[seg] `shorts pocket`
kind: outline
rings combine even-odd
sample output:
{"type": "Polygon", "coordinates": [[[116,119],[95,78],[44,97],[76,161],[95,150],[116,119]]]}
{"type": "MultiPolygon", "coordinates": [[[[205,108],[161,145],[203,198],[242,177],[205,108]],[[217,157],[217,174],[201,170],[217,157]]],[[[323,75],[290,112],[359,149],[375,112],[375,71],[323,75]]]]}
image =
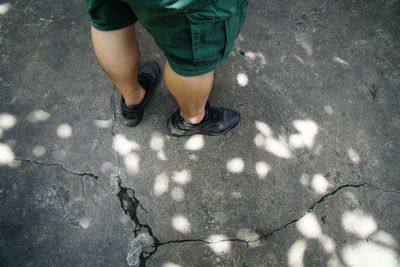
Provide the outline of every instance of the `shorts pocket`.
{"type": "Polygon", "coordinates": [[[196,63],[210,61],[215,61],[227,55],[232,50],[235,41],[239,33],[247,11],[247,6],[248,0],[203,0],[191,6],[185,13],[190,25],[192,43],[193,61],[196,63]]]}

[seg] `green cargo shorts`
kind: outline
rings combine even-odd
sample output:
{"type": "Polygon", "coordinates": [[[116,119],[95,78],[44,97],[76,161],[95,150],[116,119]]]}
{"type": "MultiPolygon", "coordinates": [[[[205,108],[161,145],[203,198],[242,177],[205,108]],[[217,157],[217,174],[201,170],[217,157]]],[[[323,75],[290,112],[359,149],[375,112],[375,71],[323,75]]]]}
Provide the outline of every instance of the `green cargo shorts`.
{"type": "Polygon", "coordinates": [[[170,1],[148,0],[85,0],[85,8],[91,18],[91,24],[98,30],[106,31],[120,29],[134,23],[138,20],[151,35],[166,57],[172,69],[177,73],[183,76],[197,76],[212,71],[222,64],[231,54],[237,37],[243,24],[247,11],[248,0],[180,0],[170,1]]]}

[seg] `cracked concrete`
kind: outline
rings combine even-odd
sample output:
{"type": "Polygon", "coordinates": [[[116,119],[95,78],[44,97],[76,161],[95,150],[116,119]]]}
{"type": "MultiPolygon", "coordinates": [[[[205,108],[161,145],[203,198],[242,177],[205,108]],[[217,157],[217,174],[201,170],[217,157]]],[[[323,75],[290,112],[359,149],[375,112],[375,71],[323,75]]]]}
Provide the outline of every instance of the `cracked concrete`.
{"type": "Polygon", "coordinates": [[[15,157],[14,160],[17,161],[22,161],[30,163],[42,165],[47,166],[55,166],[60,168],[68,173],[79,176],[87,176],[92,178],[96,180],[100,177],[92,173],[82,172],[73,171],[69,170],[62,165],[57,163],[49,163],[32,160],[19,158],[20,157],[15,157]]]}
{"type": "Polygon", "coordinates": [[[254,240],[249,240],[234,238],[230,238],[222,239],[216,242],[211,242],[201,239],[192,239],[170,240],[161,243],[154,235],[148,223],[144,225],[140,223],[136,213],[137,207],[140,206],[145,210],[137,199],[133,190],[122,187],[120,192],[118,194],[121,202],[121,206],[127,214],[128,214],[138,227],[135,228],[135,232],[139,232],[144,227],[154,239],[155,242],[151,245],[155,248],[152,252],[145,256],[141,256],[142,266],[146,266],[147,260],[156,252],[159,247],[172,244],[191,243],[198,242],[210,245],[214,244],[230,242],[238,242],[245,243],[248,247],[253,243],[258,243],[261,241],[265,241],[273,235],[285,229],[289,226],[296,223],[314,210],[315,207],[341,191],[342,190],[350,188],[358,188],[366,186],[387,193],[400,193],[398,190],[383,189],[367,183],[363,183],[361,184],[351,184],[343,185],[323,196],[317,201],[312,204],[307,210],[303,212],[301,216],[288,222],[281,226],[267,233],[257,232],[260,237],[254,240]],[[128,196],[127,191],[131,192],[132,196],[128,196]],[[125,200],[126,204],[123,204],[125,200]]]}
{"type": "MultiPolygon", "coordinates": [[[[212,255],[208,254],[209,247],[201,242],[190,243],[182,245],[177,244],[172,247],[168,248],[168,246],[160,248],[158,252],[149,262],[150,266],[158,262],[180,262],[182,266],[209,266],[214,265],[223,266],[227,265],[232,266],[264,266],[268,263],[274,266],[296,265],[296,261],[291,261],[289,256],[299,241],[303,241],[308,244],[308,250],[313,250],[304,255],[304,266],[323,266],[328,262],[334,266],[347,266],[346,263],[337,258],[337,248],[341,246],[345,247],[354,242],[348,234],[341,232],[339,228],[335,225],[335,221],[330,222],[322,222],[322,217],[317,219],[314,223],[320,223],[323,233],[320,237],[305,238],[298,235],[299,231],[304,231],[301,226],[304,222],[291,223],[281,228],[286,231],[278,231],[264,239],[253,243],[233,242],[222,242],[226,245],[229,244],[232,254],[220,256],[212,255]],[[334,237],[335,241],[339,237],[340,241],[333,245],[337,247],[332,249],[322,243],[330,244],[330,237],[334,237]],[[290,249],[283,251],[279,250],[282,246],[286,246],[290,249]],[[174,255],[166,254],[171,250],[177,251],[174,255]],[[318,257],[313,256],[313,251],[318,251],[318,257]],[[190,256],[190,260],[185,257],[190,256]],[[190,263],[195,261],[195,265],[190,263]],[[252,258],[249,264],[249,258],[252,258]]],[[[335,205],[340,204],[343,206],[346,193],[353,193],[363,188],[376,198],[378,190],[367,187],[360,187],[358,188],[348,187],[340,191],[324,203],[324,207],[316,206],[315,213],[324,214],[325,218],[332,218],[336,217],[335,205]]],[[[393,204],[400,199],[397,195],[385,204],[393,204]]],[[[379,266],[371,260],[369,264],[379,266]]],[[[370,260],[372,258],[367,255],[362,255],[370,260]]],[[[371,253],[371,251],[366,249],[365,253],[371,253]]],[[[394,266],[397,266],[398,262],[393,262],[394,266]]],[[[397,208],[395,216],[399,214],[397,208]]],[[[307,224],[311,224],[308,220],[307,224]]],[[[302,250],[300,247],[300,254],[302,250]]]]}
{"type": "MultiPolygon", "coordinates": [[[[399,191],[394,190],[382,189],[376,186],[368,184],[369,183],[364,183],[360,184],[351,184],[343,185],[339,187],[331,192],[323,196],[317,201],[312,204],[305,212],[303,212],[302,216],[290,221],[282,226],[265,234],[263,233],[259,233],[261,237],[265,240],[269,237],[275,233],[280,231],[284,229],[288,226],[297,222],[303,218],[305,216],[314,210],[315,207],[340,191],[347,188],[357,188],[365,186],[368,186],[381,191],[385,192],[400,193],[399,191]]],[[[261,239],[256,239],[258,240],[250,241],[246,241],[249,242],[257,242],[261,239]]]]}
{"type": "MultiPolygon", "coordinates": [[[[164,120],[177,108],[175,102],[162,85],[153,98],[140,127],[126,128],[118,122],[119,94],[97,64],[90,45],[89,26],[79,1],[26,3],[10,0],[11,9],[0,15],[1,69],[0,74],[0,195],[3,204],[0,213],[0,266],[125,266],[130,240],[139,235],[142,245],[141,266],[399,266],[400,230],[398,226],[400,193],[400,111],[398,86],[400,74],[399,1],[301,1],[251,1],[248,17],[231,59],[217,71],[211,103],[240,109],[242,121],[231,134],[218,138],[196,136],[180,139],[167,137],[164,120]]],[[[143,59],[165,60],[151,39],[139,25],[138,31],[143,59]]]]}

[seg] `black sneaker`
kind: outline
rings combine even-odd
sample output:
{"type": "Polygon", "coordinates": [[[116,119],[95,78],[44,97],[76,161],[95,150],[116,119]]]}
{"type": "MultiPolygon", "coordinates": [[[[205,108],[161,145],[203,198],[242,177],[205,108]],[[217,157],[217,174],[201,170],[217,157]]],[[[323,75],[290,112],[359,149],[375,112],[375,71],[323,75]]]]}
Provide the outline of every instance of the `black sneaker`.
{"type": "Polygon", "coordinates": [[[145,63],[140,67],[139,72],[139,78],[138,76],[139,83],[145,91],[145,95],[142,101],[138,104],[131,107],[126,106],[124,98],[121,95],[121,103],[120,107],[121,111],[121,123],[127,126],[133,127],[139,124],[143,117],[144,109],[150,100],[154,90],[159,86],[161,78],[161,68],[159,64],[155,61],[152,60],[145,63]]]}
{"type": "Polygon", "coordinates": [[[176,111],[167,121],[167,126],[171,135],[177,137],[194,135],[195,134],[199,134],[215,136],[222,135],[226,133],[235,127],[239,123],[240,119],[240,113],[236,111],[220,107],[221,108],[211,107],[207,101],[205,111],[205,115],[201,122],[197,124],[190,124],[184,121],[180,114],[180,110],[176,111]]]}

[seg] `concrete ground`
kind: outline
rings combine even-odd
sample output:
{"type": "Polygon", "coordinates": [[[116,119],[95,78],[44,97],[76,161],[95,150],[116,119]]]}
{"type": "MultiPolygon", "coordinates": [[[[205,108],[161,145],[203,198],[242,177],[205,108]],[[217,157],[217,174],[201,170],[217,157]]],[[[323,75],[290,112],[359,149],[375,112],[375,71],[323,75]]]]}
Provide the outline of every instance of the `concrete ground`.
{"type": "MultiPolygon", "coordinates": [[[[248,16],[231,59],[218,70],[211,100],[213,104],[237,108],[242,113],[242,121],[234,131],[222,137],[169,138],[164,121],[178,107],[163,85],[156,93],[141,125],[130,130],[118,122],[119,96],[97,63],[91,48],[88,23],[80,1],[29,1],[8,0],[0,2],[0,199],[0,266],[125,266],[131,240],[137,235],[142,242],[141,266],[191,266],[400,266],[400,38],[400,1],[349,1],[339,0],[273,1],[251,0],[248,16]]],[[[154,58],[163,63],[164,58],[151,39],[139,26],[143,61],[154,58]]]]}

